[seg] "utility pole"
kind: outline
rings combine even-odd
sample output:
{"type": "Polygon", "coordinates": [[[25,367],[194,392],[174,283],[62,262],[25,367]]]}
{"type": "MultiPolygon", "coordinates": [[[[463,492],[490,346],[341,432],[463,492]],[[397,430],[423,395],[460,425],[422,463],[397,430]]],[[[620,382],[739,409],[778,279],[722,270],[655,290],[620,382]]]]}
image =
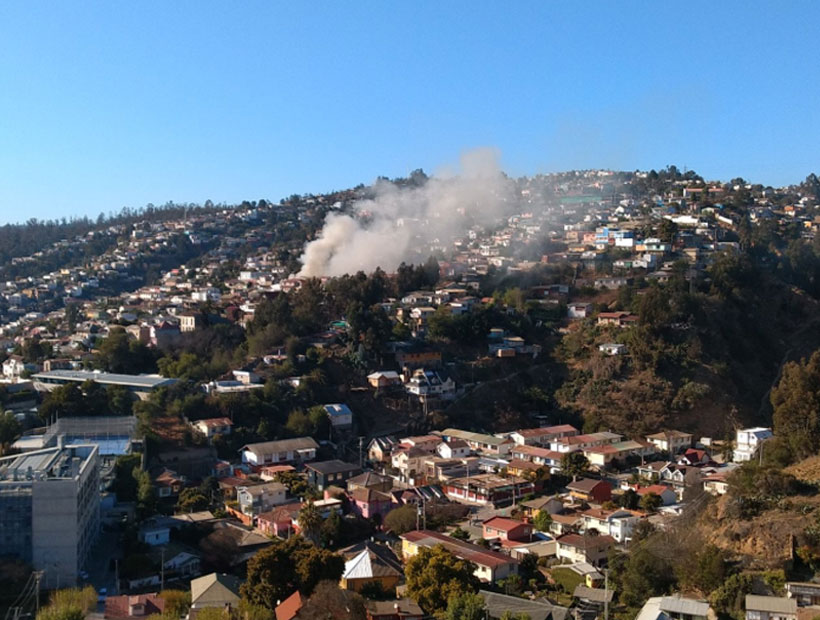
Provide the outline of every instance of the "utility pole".
{"type": "Polygon", "coordinates": [[[363,441],[364,437],[360,435],[359,440],[359,464],[361,470],[363,467],[363,441]]]}
{"type": "Polygon", "coordinates": [[[605,583],[605,588],[604,609],[604,620],[608,620],[608,569],[604,569],[605,583]]]}
{"type": "Polygon", "coordinates": [[[164,590],[164,578],[165,571],[164,560],[165,550],[164,546],[161,550],[161,590],[164,590]]]}
{"type": "Polygon", "coordinates": [[[35,574],[35,619],[39,616],[40,602],[40,583],[42,576],[42,571],[37,571],[35,574]]]}

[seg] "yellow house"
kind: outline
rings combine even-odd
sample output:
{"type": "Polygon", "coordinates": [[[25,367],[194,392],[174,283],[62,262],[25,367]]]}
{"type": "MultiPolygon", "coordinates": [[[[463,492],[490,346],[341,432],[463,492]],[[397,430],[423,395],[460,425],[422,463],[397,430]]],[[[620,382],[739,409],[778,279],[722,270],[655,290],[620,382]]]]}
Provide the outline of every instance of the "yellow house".
{"type": "Polygon", "coordinates": [[[363,550],[346,561],[344,571],[340,583],[341,588],[358,592],[364,587],[371,584],[378,583],[383,592],[387,593],[391,596],[395,596],[395,589],[401,576],[401,571],[374,551],[366,546],[363,550]]]}

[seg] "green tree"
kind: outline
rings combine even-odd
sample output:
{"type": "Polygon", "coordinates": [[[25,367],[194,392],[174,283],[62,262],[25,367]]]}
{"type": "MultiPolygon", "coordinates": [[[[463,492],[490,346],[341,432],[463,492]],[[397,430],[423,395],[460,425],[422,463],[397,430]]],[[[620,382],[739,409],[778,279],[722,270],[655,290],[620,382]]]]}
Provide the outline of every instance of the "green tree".
{"type": "Polygon", "coordinates": [[[309,595],[320,581],[327,580],[338,582],[344,569],[344,558],[327,550],[319,549],[301,536],[292,536],[286,541],[275,540],[274,544],[255,555],[248,563],[246,580],[241,589],[242,597],[252,604],[264,606],[269,609],[275,609],[277,602],[285,599],[297,589],[304,595],[309,595]]]}
{"type": "Polygon", "coordinates": [[[307,501],[299,511],[298,519],[299,527],[304,536],[315,544],[318,542],[321,532],[321,528],[323,520],[321,514],[312,501],[307,501]]]}
{"type": "Polygon", "coordinates": [[[533,520],[533,524],[536,530],[543,532],[548,532],[553,520],[549,512],[544,510],[539,510],[536,514],[533,520]]]}
{"type": "Polygon", "coordinates": [[[643,495],[640,500],[639,507],[645,512],[653,513],[657,511],[663,503],[662,499],[659,495],[650,492],[643,495]]]}
{"type": "Polygon", "coordinates": [[[648,597],[666,594],[670,591],[675,582],[675,578],[673,568],[668,561],[664,559],[658,554],[652,552],[645,544],[630,552],[620,576],[620,601],[632,610],[637,610],[643,605],[648,597]]]}
{"type": "Polygon", "coordinates": [[[460,527],[456,527],[453,531],[450,532],[450,536],[458,540],[467,541],[470,539],[470,533],[460,527]]]}
{"type": "Polygon", "coordinates": [[[20,434],[22,430],[22,426],[20,424],[11,412],[2,412],[0,415],[0,446],[12,443],[20,434]]]}
{"type": "Polygon", "coordinates": [[[676,567],[678,579],[684,588],[697,590],[702,594],[707,595],[716,590],[723,584],[727,577],[728,569],[724,552],[716,546],[709,544],[697,552],[693,562],[679,562],[676,567]]]}
{"type": "Polygon", "coordinates": [[[408,560],[405,566],[405,574],[408,594],[428,613],[440,613],[446,610],[450,597],[457,597],[464,594],[477,592],[479,585],[478,579],[474,573],[476,568],[473,563],[456,557],[441,545],[419,549],[417,554],[408,560]]]}
{"type": "Polygon", "coordinates": [[[364,598],[357,593],[340,588],[337,582],[330,581],[323,581],[316,586],[313,593],[299,611],[298,616],[299,620],[366,620],[367,616],[366,606],[364,598]]]}
{"type": "Polygon", "coordinates": [[[177,513],[188,513],[206,510],[210,504],[209,498],[198,488],[186,488],[180,492],[176,506],[177,513]]]}
{"type": "Polygon", "coordinates": [[[486,616],[486,606],[483,597],[479,594],[471,592],[466,592],[452,596],[448,599],[446,611],[440,616],[444,620],[485,620],[486,616]]]}
{"type": "Polygon", "coordinates": [[[164,613],[173,618],[180,618],[186,615],[191,605],[191,596],[190,592],[186,591],[169,589],[161,591],[159,595],[165,602],[165,606],[164,613]]]}
{"type": "Polygon", "coordinates": [[[586,475],[589,471],[590,464],[587,458],[579,451],[565,453],[561,458],[561,471],[564,475],[569,476],[574,480],[578,478],[586,475]]]}
{"type": "Polygon", "coordinates": [[[785,442],[795,460],[804,458],[817,452],[820,447],[820,351],[815,351],[809,359],[798,362],[789,362],[783,366],[780,381],[771,391],[770,398],[773,409],[773,429],[775,434],[785,442]]]}
{"type": "Polygon", "coordinates": [[[387,529],[397,535],[400,535],[412,530],[416,529],[417,519],[417,507],[411,504],[407,504],[389,512],[384,519],[384,524],[387,529]]]}

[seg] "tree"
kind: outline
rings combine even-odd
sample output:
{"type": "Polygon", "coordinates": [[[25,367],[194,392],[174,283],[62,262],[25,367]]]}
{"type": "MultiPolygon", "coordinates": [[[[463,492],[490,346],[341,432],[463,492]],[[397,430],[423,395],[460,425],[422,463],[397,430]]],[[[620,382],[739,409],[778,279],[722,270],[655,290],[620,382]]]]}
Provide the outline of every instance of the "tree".
{"type": "Polygon", "coordinates": [[[405,564],[405,574],[408,594],[428,613],[439,613],[445,610],[451,597],[457,597],[464,594],[477,592],[480,583],[474,573],[476,568],[473,563],[456,557],[441,545],[430,548],[422,548],[405,564]]]}
{"type": "Polygon", "coordinates": [[[294,590],[298,590],[304,595],[309,595],[320,581],[327,580],[338,582],[344,569],[344,558],[327,550],[319,549],[301,536],[292,536],[286,541],[275,540],[273,545],[261,551],[248,562],[247,579],[241,588],[242,597],[255,605],[261,605],[273,610],[279,601],[283,600],[292,594],[294,590]]]}
{"type": "Polygon", "coordinates": [[[188,513],[206,510],[210,504],[209,498],[201,492],[200,488],[186,488],[181,491],[179,495],[176,507],[176,511],[180,513],[188,513]]]}
{"type": "Polygon", "coordinates": [[[191,604],[191,596],[190,592],[179,590],[174,590],[170,589],[161,591],[159,595],[165,602],[164,613],[173,618],[179,618],[186,615],[191,604]]]}
{"type": "Polygon", "coordinates": [[[579,451],[565,453],[561,458],[561,471],[564,475],[569,476],[574,480],[587,474],[589,470],[590,464],[587,458],[579,451]]]}
{"type": "Polygon", "coordinates": [[[365,620],[367,616],[365,601],[363,597],[357,593],[352,591],[341,589],[335,581],[323,581],[316,586],[313,593],[299,611],[298,616],[299,620],[365,620]]]}
{"type": "Polygon", "coordinates": [[[541,532],[545,532],[549,531],[553,520],[549,512],[544,510],[539,510],[536,514],[533,520],[533,524],[536,530],[541,532]]]}
{"type": "Polygon", "coordinates": [[[714,545],[708,544],[697,553],[693,562],[682,561],[676,565],[678,577],[681,585],[688,589],[695,589],[706,595],[718,589],[724,582],[727,576],[728,569],[724,552],[714,545]]]}
{"type": "Polygon", "coordinates": [[[648,597],[661,595],[669,592],[675,581],[673,568],[667,560],[651,552],[644,544],[630,553],[619,576],[620,584],[620,601],[631,609],[637,609],[641,607],[648,597]]]}
{"type": "Polygon", "coordinates": [[[407,504],[389,512],[384,519],[384,524],[388,530],[397,535],[400,535],[412,530],[416,529],[417,519],[417,508],[412,504],[407,504]]]}
{"type": "Polygon", "coordinates": [[[458,540],[467,541],[470,539],[470,534],[465,530],[463,530],[460,526],[455,528],[451,533],[450,531],[450,536],[458,540]]]}
{"type": "Polygon", "coordinates": [[[776,436],[782,438],[795,460],[803,458],[817,452],[820,447],[820,351],[815,351],[809,359],[798,362],[789,362],[783,366],[780,381],[771,391],[770,398],[773,409],[773,429],[776,436]]]}
{"type": "Polygon", "coordinates": [[[443,620],[484,620],[486,616],[486,606],[483,597],[476,593],[470,592],[466,592],[459,595],[451,596],[448,601],[446,611],[442,616],[443,620]]]}
{"type": "Polygon", "coordinates": [[[298,519],[299,527],[305,537],[315,544],[318,542],[323,519],[319,511],[312,501],[308,501],[299,511],[298,519]]]}
{"type": "Polygon", "coordinates": [[[18,437],[22,430],[22,427],[15,417],[11,412],[0,413],[0,446],[11,443],[18,437]]]}
{"type": "Polygon", "coordinates": [[[650,492],[643,495],[640,500],[639,505],[644,512],[654,513],[663,504],[663,500],[659,495],[650,492]]]}

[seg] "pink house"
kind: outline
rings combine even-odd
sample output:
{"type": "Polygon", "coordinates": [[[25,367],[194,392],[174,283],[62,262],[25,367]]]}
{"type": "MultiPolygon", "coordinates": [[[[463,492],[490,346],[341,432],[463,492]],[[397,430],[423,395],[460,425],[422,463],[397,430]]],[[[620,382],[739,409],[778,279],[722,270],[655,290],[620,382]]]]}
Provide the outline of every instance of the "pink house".
{"type": "Polygon", "coordinates": [[[295,502],[279,506],[270,511],[259,514],[257,518],[257,528],[267,535],[283,538],[288,538],[291,533],[295,533],[296,529],[293,522],[302,506],[301,502],[295,502]]]}
{"type": "Polygon", "coordinates": [[[382,519],[394,506],[392,497],[388,494],[373,489],[361,488],[356,488],[350,493],[351,507],[354,513],[364,518],[373,518],[378,514],[382,519]]]}

